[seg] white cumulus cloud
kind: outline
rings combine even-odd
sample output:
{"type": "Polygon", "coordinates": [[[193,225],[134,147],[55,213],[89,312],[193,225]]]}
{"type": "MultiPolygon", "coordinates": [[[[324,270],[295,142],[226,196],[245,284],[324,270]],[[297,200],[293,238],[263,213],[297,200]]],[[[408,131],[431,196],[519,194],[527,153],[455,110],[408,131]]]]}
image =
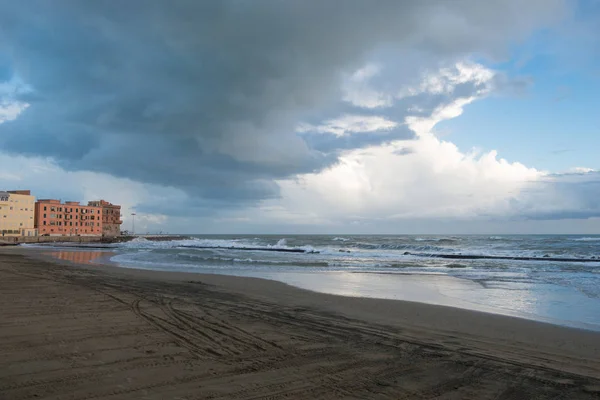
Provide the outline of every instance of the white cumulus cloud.
{"type": "Polygon", "coordinates": [[[3,123],[9,121],[15,120],[23,111],[29,107],[29,104],[21,102],[11,101],[4,101],[0,100],[0,123],[3,123]]]}
{"type": "MultiPolygon", "coordinates": [[[[509,212],[514,199],[525,188],[546,175],[543,171],[501,158],[496,152],[463,151],[451,142],[437,138],[432,130],[440,121],[456,117],[461,114],[466,105],[489,94],[493,90],[496,73],[479,64],[460,63],[425,77],[419,85],[407,88],[405,92],[412,96],[454,93],[459,85],[470,84],[474,89],[463,95],[457,94],[425,116],[408,115],[404,122],[417,135],[415,140],[399,140],[362,149],[347,151],[336,165],[318,173],[304,174],[295,179],[279,181],[282,191],[282,199],[265,201],[263,212],[269,216],[277,203],[277,219],[287,210],[293,220],[316,221],[341,221],[441,217],[468,218],[509,212]]],[[[392,123],[382,117],[361,118],[344,116],[338,119],[326,121],[317,127],[318,131],[342,135],[348,132],[371,132],[392,127],[392,123]]],[[[370,76],[367,70],[361,76],[370,76]]]]}
{"type": "Polygon", "coordinates": [[[370,109],[389,107],[393,104],[393,96],[385,92],[377,90],[371,85],[371,79],[379,75],[381,71],[381,67],[376,64],[367,64],[346,78],[342,88],[344,101],[358,107],[370,109]]]}
{"type": "Polygon", "coordinates": [[[31,92],[31,88],[19,79],[15,77],[8,81],[0,82],[0,124],[5,122],[14,120],[24,111],[31,105],[22,101],[14,100],[18,95],[31,92]]]}

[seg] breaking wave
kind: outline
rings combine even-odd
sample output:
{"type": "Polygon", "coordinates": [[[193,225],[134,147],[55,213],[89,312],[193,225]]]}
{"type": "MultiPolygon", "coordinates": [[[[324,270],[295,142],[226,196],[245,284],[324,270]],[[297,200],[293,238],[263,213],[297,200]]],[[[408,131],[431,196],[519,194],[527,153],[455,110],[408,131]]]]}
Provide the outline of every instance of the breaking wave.
{"type": "Polygon", "coordinates": [[[245,251],[262,251],[279,252],[302,253],[319,253],[311,246],[288,246],[286,239],[280,239],[275,245],[257,243],[246,239],[191,239],[168,241],[150,241],[143,238],[137,238],[129,242],[123,243],[118,247],[127,248],[171,249],[177,248],[214,249],[221,249],[245,251]]]}

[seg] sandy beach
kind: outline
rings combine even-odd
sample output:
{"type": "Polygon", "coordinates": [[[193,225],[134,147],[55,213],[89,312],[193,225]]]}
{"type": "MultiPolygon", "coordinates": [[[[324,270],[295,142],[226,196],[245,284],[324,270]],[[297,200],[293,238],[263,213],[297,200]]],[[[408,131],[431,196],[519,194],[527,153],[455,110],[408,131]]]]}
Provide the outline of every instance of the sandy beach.
{"type": "Polygon", "coordinates": [[[596,399],[600,397],[600,334],[504,316],[410,302],[346,297],[314,293],[269,280],[226,276],[146,271],[106,266],[94,267],[54,262],[22,249],[1,249],[0,254],[0,399],[277,399],[281,398],[430,399],[596,399]]]}

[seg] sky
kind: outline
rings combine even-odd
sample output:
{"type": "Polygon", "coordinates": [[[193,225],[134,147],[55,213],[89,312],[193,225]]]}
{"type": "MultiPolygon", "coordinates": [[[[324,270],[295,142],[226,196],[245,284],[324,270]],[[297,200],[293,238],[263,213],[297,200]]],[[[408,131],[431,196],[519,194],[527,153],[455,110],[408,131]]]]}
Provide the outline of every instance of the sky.
{"type": "Polygon", "coordinates": [[[598,111],[600,83],[600,2],[593,0],[481,0],[379,1],[268,0],[260,1],[131,0],[127,2],[59,0],[0,1],[0,190],[31,189],[38,198],[85,201],[101,198],[123,205],[124,229],[129,229],[135,211],[137,231],[180,233],[363,233],[370,234],[475,233],[600,233],[600,115],[598,111]]]}

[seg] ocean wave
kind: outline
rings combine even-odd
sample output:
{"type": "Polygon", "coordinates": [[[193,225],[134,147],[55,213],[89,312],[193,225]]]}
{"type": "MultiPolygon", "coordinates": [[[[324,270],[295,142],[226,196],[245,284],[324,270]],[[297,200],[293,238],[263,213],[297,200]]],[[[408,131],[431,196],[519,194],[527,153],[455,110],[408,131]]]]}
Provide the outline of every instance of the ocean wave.
{"type": "MultiPolygon", "coordinates": [[[[400,252],[441,253],[453,252],[454,249],[444,246],[438,246],[439,244],[454,243],[455,239],[449,238],[435,238],[430,245],[425,241],[421,244],[416,244],[412,241],[391,243],[356,242],[349,245],[337,247],[333,246],[329,247],[324,243],[323,247],[316,248],[311,245],[304,245],[290,246],[285,238],[279,240],[273,244],[265,243],[265,240],[247,239],[210,239],[196,238],[180,240],[154,242],[139,237],[129,242],[121,243],[117,246],[124,249],[167,249],[186,248],[202,250],[220,249],[238,251],[263,251],[289,253],[325,254],[354,253],[362,250],[391,252],[396,253],[400,252]]],[[[336,236],[337,241],[343,243],[351,239],[336,236]]]]}
{"type": "Polygon", "coordinates": [[[338,241],[345,242],[350,241],[350,239],[342,237],[335,237],[331,240],[334,241],[338,241]]]}
{"type": "Polygon", "coordinates": [[[416,245],[413,243],[377,243],[359,242],[353,245],[354,248],[365,250],[389,250],[405,251],[428,252],[448,252],[450,249],[442,247],[426,244],[420,245],[416,245]]]}
{"type": "Polygon", "coordinates": [[[274,245],[262,243],[245,239],[199,239],[199,238],[179,240],[155,242],[141,238],[137,238],[132,241],[120,244],[120,248],[131,249],[137,249],[141,248],[158,249],[188,248],[203,249],[223,249],[245,251],[266,251],[279,252],[302,253],[319,253],[319,251],[311,246],[288,246],[286,239],[281,239],[274,245]]]}
{"type": "Polygon", "coordinates": [[[368,262],[356,260],[349,260],[347,261],[330,261],[325,264],[330,267],[342,267],[357,268],[355,267],[364,268],[384,268],[391,267],[394,265],[389,263],[373,262],[368,262]]]}
{"type": "Polygon", "coordinates": [[[468,265],[456,263],[451,263],[443,266],[446,268],[457,269],[461,269],[468,268],[468,265]]]}
{"type": "Polygon", "coordinates": [[[426,242],[447,243],[455,243],[460,241],[460,239],[458,238],[452,237],[432,238],[427,238],[417,237],[413,239],[415,240],[413,241],[422,242],[426,242]]]}
{"type": "Polygon", "coordinates": [[[229,247],[221,246],[199,245],[180,245],[179,248],[211,249],[225,249],[239,251],[264,251],[273,252],[296,253],[311,253],[316,254],[321,253],[317,250],[316,250],[310,246],[296,247],[264,246],[227,246],[229,247]]]}
{"type": "Polygon", "coordinates": [[[587,242],[591,242],[600,241],[600,237],[582,237],[584,238],[579,238],[573,239],[574,241],[587,242]]]}
{"type": "Polygon", "coordinates": [[[154,258],[150,258],[145,254],[137,253],[127,253],[116,256],[115,262],[132,263],[141,264],[146,263],[177,267],[187,266],[188,267],[218,267],[238,265],[240,266],[247,265],[277,267],[285,268],[285,269],[297,267],[306,268],[320,268],[329,267],[328,263],[321,259],[309,260],[311,259],[301,259],[292,260],[280,259],[243,258],[241,257],[183,253],[167,254],[156,254],[154,258]]]}
{"type": "MultiPolygon", "coordinates": [[[[247,258],[226,257],[218,256],[206,256],[194,254],[183,253],[174,254],[176,259],[187,260],[194,262],[223,262],[240,263],[263,264],[286,265],[293,265],[298,264],[294,261],[288,260],[271,260],[247,258]]],[[[320,264],[326,265],[324,262],[320,264]]],[[[318,262],[313,264],[319,264],[318,262]]]]}
{"type": "Polygon", "coordinates": [[[467,254],[457,253],[438,253],[434,254],[430,253],[409,253],[405,255],[408,255],[416,257],[444,259],[465,260],[515,261],[540,262],[580,263],[597,263],[600,261],[596,257],[584,258],[586,257],[568,256],[551,256],[547,254],[542,256],[524,256],[502,255],[467,254]]]}

